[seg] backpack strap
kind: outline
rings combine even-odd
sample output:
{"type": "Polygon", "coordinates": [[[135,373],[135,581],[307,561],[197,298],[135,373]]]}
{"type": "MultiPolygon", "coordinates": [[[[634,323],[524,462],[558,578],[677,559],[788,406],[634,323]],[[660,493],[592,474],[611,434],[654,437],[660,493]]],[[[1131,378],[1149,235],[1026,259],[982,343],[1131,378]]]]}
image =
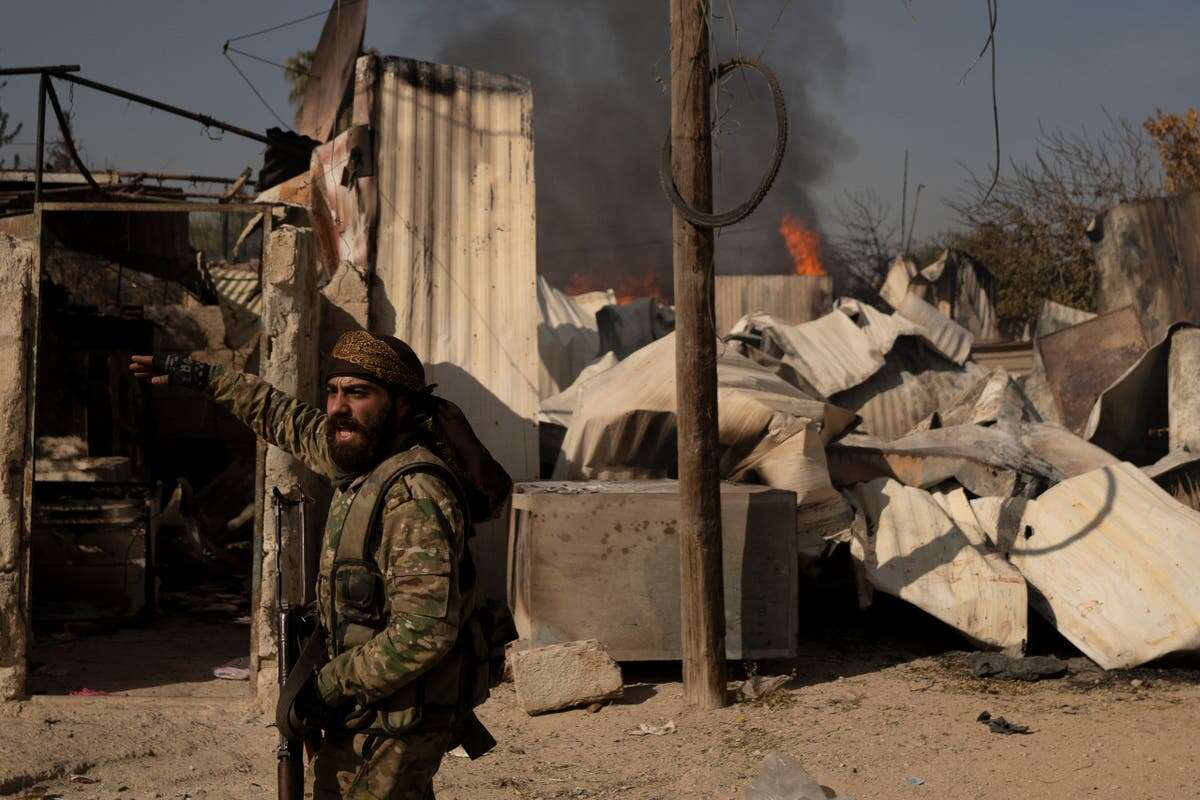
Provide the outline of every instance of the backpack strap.
{"type": "Polygon", "coordinates": [[[335,561],[356,560],[361,561],[370,560],[368,552],[374,522],[378,517],[387,494],[394,483],[409,474],[420,473],[432,474],[446,482],[458,502],[468,537],[472,531],[469,508],[466,503],[458,479],[445,463],[431,453],[409,450],[389,457],[372,471],[352,501],[343,524],[336,548],[335,561]]]}

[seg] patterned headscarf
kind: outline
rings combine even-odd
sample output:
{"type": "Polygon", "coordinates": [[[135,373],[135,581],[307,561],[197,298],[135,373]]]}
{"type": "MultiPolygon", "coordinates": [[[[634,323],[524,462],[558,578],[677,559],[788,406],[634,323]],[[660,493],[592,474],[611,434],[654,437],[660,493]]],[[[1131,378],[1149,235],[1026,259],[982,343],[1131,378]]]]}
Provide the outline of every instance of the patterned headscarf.
{"type": "Polygon", "coordinates": [[[360,377],[391,389],[401,389],[415,393],[427,389],[423,364],[410,346],[395,337],[389,336],[378,337],[364,330],[353,330],[343,334],[334,346],[325,375],[327,379],[342,376],[360,377]]]}

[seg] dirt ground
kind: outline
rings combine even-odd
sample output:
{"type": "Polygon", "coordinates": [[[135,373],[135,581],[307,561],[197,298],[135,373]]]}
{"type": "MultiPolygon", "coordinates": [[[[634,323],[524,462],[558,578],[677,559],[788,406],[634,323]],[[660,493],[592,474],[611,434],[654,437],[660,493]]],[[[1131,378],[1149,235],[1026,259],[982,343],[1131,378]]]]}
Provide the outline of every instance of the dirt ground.
{"type": "MultiPolygon", "coordinates": [[[[440,800],[514,800],[518,798],[740,799],[769,751],[793,755],[823,786],[861,800],[915,799],[1200,798],[1200,766],[1194,752],[1200,733],[1200,672],[1179,666],[1107,674],[1079,664],[1065,678],[1029,683],[973,678],[960,642],[915,613],[894,607],[806,629],[801,637],[804,656],[795,662],[749,665],[763,674],[796,673],[786,689],[766,699],[709,713],[685,708],[677,668],[627,667],[625,699],[593,713],[581,710],[530,718],[517,707],[512,685],[501,686],[479,713],[501,744],[478,762],[448,757],[436,781],[440,800]],[[999,736],[976,719],[984,711],[1030,727],[1029,735],[999,736]],[[676,732],[661,736],[629,735],[641,723],[660,725],[673,720],[676,732]]],[[[46,643],[37,649],[43,691],[60,692],[73,685],[118,691],[122,694],[82,698],[50,693],[0,707],[0,795],[34,798],[236,798],[273,796],[275,731],[245,697],[245,684],[213,680],[209,670],[239,648],[246,630],[213,622],[164,620],[146,629],[46,643]]],[[[1039,650],[1060,651],[1066,646],[1043,632],[1039,650]]]]}

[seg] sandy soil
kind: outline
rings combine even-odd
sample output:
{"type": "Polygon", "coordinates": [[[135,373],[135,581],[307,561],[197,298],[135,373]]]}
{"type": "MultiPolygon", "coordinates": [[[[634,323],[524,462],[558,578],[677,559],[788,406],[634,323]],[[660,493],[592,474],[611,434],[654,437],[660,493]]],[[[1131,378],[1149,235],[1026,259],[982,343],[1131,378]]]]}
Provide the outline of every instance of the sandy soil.
{"type": "MultiPolygon", "coordinates": [[[[501,686],[479,714],[500,741],[499,748],[477,762],[448,757],[436,783],[441,800],[511,800],[517,798],[741,798],[765,754],[775,749],[796,757],[824,786],[861,800],[991,798],[1200,798],[1200,765],[1193,755],[1200,732],[1200,682],[1196,670],[1179,667],[1107,673],[1081,667],[1064,678],[1030,684],[973,677],[959,642],[913,613],[894,609],[806,630],[803,658],[792,664],[754,664],[761,673],[796,672],[788,687],[767,699],[707,713],[685,708],[676,669],[626,668],[627,698],[592,714],[582,709],[530,719],[517,707],[512,686],[501,686]],[[1031,727],[1029,736],[1001,736],[975,720],[983,710],[1031,727]],[[677,732],[663,736],[631,736],[638,723],[660,724],[674,720],[677,732]]],[[[169,674],[156,689],[146,669],[142,679],[116,678],[115,662],[132,672],[147,651],[121,648],[123,636],[151,638],[146,630],[55,645],[92,664],[89,676],[120,689],[123,695],[86,698],[47,694],[0,707],[0,794],[34,798],[232,798],[273,796],[275,732],[232,685],[206,678],[206,670],[226,654],[214,643],[239,641],[194,621],[158,631],[178,634],[177,649],[193,656],[187,675],[169,674]]],[[[67,669],[52,685],[65,687],[76,677],[44,647],[50,669],[67,669]]],[[[1064,650],[1064,644],[1043,633],[1040,650],[1064,650]]]]}

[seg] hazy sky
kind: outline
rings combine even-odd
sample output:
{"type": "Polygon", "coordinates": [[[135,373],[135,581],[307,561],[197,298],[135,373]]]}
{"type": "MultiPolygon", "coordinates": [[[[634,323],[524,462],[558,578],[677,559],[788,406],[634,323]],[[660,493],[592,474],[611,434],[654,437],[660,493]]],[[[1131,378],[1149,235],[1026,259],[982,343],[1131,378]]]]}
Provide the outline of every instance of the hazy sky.
{"type": "MultiPolygon", "coordinates": [[[[845,190],[872,189],[898,207],[904,149],[910,149],[910,184],[925,183],[918,237],[949,224],[950,213],[941,202],[962,184],[961,162],[985,171],[993,150],[988,62],[981,62],[963,83],[959,79],[985,39],[985,0],[911,0],[912,17],[901,0],[854,0],[841,3],[841,29],[850,50],[850,66],[839,85],[819,88],[815,103],[853,141],[815,194],[823,206],[845,190]]],[[[1159,107],[1177,111],[1199,104],[1200,66],[1194,42],[1200,27],[1200,4],[1181,0],[1149,0],[1138,4],[1113,0],[1004,0],[999,8],[998,73],[1003,158],[1029,159],[1040,123],[1052,127],[1100,129],[1104,110],[1140,121],[1159,107]]],[[[156,0],[97,2],[8,3],[0,39],[0,65],[81,63],[85,75],[259,130],[277,123],[220,53],[225,39],[321,10],[322,0],[284,3],[156,0]]],[[[77,134],[92,165],[124,168],[234,175],[247,165],[260,166],[260,146],[230,135],[213,142],[196,125],[79,88],[74,94],[77,134]]],[[[487,1],[441,0],[435,3],[371,0],[366,43],[384,53],[432,59],[451,28],[470,31],[473,7],[487,1]]],[[[314,44],[322,24],[319,18],[237,44],[273,61],[314,44]]],[[[20,142],[34,140],[35,78],[13,78],[0,93],[0,105],[25,126],[20,142]]],[[[240,59],[239,63],[278,112],[290,120],[284,81],[278,69],[240,59]]],[[[801,24],[801,5],[823,0],[794,0],[783,14],[781,28],[801,24]]],[[[779,36],[765,55],[766,62],[786,60],[788,36],[779,36]]],[[[733,6],[780,8],[785,0],[739,0],[733,6]]],[[[0,150],[8,160],[18,151],[28,163],[31,147],[0,150]]],[[[743,42],[744,50],[756,52],[762,41],[743,42]]],[[[793,142],[802,140],[804,130],[792,129],[793,142]]]]}

